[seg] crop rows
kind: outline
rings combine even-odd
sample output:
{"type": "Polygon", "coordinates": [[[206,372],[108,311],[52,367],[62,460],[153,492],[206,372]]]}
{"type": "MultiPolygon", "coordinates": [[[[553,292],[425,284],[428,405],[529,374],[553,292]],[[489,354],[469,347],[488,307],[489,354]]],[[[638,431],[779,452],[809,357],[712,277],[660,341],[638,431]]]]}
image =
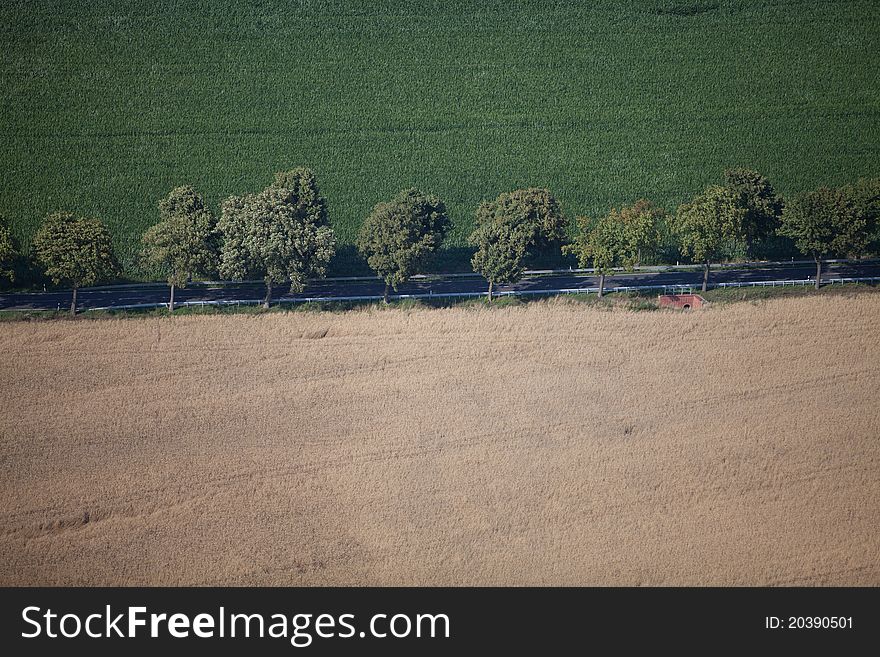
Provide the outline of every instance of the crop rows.
{"type": "Polygon", "coordinates": [[[14,322],[0,330],[0,350],[15,357],[0,360],[0,474],[4,503],[0,513],[0,584],[7,585],[730,585],[877,586],[880,582],[880,486],[880,416],[877,412],[880,295],[826,296],[718,306],[696,313],[655,313],[596,310],[563,298],[511,308],[464,307],[410,312],[401,309],[71,322],[14,322]]]}
{"type": "Polygon", "coordinates": [[[156,201],[177,185],[191,183],[214,205],[229,195],[256,191],[272,173],[302,164],[316,170],[342,245],[331,273],[364,271],[351,245],[363,219],[375,203],[413,184],[446,200],[453,223],[446,269],[467,261],[462,252],[477,202],[517,187],[546,186],[561,200],[568,215],[595,214],[645,195],[669,209],[693,195],[730,165],[760,169],[784,193],[880,174],[880,92],[874,79],[880,64],[880,31],[873,2],[773,2],[670,0],[631,2],[417,2],[413,1],[275,3],[233,1],[164,3],[108,1],[96,5],[84,2],[6,2],[0,10],[3,57],[0,61],[0,209],[25,247],[43,216],[57,208],[97,216],[110,225],[126,270],[136,272],[135,253],[142,231],[157,220],[156,201]]]}

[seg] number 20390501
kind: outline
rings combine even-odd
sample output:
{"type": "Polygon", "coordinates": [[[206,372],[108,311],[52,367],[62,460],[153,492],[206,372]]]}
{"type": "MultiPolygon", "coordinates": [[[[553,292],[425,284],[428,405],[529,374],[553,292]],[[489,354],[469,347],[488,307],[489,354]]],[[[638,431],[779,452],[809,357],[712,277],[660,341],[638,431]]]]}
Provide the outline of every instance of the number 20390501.
{"type": "Polygon", "coordinates": [[[793,616],[787,617],[765,616],[765,629],[852,629],[853,625],[853,621],[852,617],[804,616],[793,616]]]}

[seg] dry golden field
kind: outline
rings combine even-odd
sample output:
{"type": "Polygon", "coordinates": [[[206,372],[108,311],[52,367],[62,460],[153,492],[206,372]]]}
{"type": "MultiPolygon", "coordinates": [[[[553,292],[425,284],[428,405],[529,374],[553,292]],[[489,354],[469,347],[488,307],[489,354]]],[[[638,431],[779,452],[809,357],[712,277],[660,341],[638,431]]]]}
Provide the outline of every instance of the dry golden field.
{"type": "Polygon", "coordinates": [[[400,584],[457,585],[480,584],[753,584],[880,585],[880,297],[800,298],[714,307],[694,313],[606,311],[560,300],[504,309],[387,310],[0,324],[0,435],[2,482],[0,584],[400,584]]]}

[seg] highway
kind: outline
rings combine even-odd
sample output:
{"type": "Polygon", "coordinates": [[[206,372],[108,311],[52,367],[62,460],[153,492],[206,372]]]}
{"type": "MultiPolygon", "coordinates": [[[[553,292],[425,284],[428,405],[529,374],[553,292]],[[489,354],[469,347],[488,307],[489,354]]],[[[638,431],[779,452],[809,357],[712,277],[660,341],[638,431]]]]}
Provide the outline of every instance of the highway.
{"type": "MultiPolygon", "coordinates": [[[[152,283],[80,289],[78,296],[78,308],[82,310],[166,303],[168,298],[168,286],[152,283]]],[[[353,297],[381,297],[385,285],[378,279],[329,279],[312,281],[303,293],[291,296],[287,285],[278,285],[273,287],[273,303],[300,301],[311,299],[343,299],[353,297]]],[[[744,268],[718,268],[711,271],[709,284],[769,281],[801,281],[815,276],[815,267],[812,263],[774,264],[744,268]]],[[[212,302],[257,301],[263,298],[265,290],[262,282],[241,282],[194,284],[175,292],[175,302],[212,302]]],[[[486,293],[488,283],[477,275],[439,275],[413,280],[401,286],[392,297],[412,295],[453,295],[486,293]]],[[[530,293],[595,288],[599,284],[597,275],[563,272],[529,274],[516,284],[496,286],[497,293],[530,293]]],[[[606,289],[621,286],[701,286],[702,272],[696,269],[687,271],[651,271],[621,272],[606,278],[606,289]]],[[[71,294],[68,289],[44,292],[14,292],[0,293],[0,310],[63,310],[69,308],[71,294]]],[[[822,280],[849,278],[880,277],[880,261],[852,262],[826,265],[822,280]]]]}

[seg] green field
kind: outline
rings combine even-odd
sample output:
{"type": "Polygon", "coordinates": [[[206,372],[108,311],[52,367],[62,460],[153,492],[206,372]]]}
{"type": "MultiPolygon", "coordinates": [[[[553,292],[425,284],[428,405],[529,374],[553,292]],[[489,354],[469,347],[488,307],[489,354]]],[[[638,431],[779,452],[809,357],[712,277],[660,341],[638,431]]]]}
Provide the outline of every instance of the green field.
{"type": "Polygon", "coordinates": [[[649,0],[622,2],[335,0],[119,1],[5,1],[1,5],[0,122],[2,126],[0,208],[25,246],[45,213],[60,208],[98,216],[109,224],[130,274],[140,233],[157,219],[156,201],[177,184],[192,183],[216,206],[227,195],[254,191],[270,183],[273,172],[302,164],[316,169],[342,246],[331,272],[356,272],[360,266],[350,245],[362,219],[376,203],[413,184],[446,200],[454,224],[446,266],[461,266],[474,208],[480,200],[520,186],[549,186],[568,214],[595,213],[644,195],[671,209],[735,164],[757,168],[786,193],[880,174],[880,10],[875,2],[649,0]]]}

